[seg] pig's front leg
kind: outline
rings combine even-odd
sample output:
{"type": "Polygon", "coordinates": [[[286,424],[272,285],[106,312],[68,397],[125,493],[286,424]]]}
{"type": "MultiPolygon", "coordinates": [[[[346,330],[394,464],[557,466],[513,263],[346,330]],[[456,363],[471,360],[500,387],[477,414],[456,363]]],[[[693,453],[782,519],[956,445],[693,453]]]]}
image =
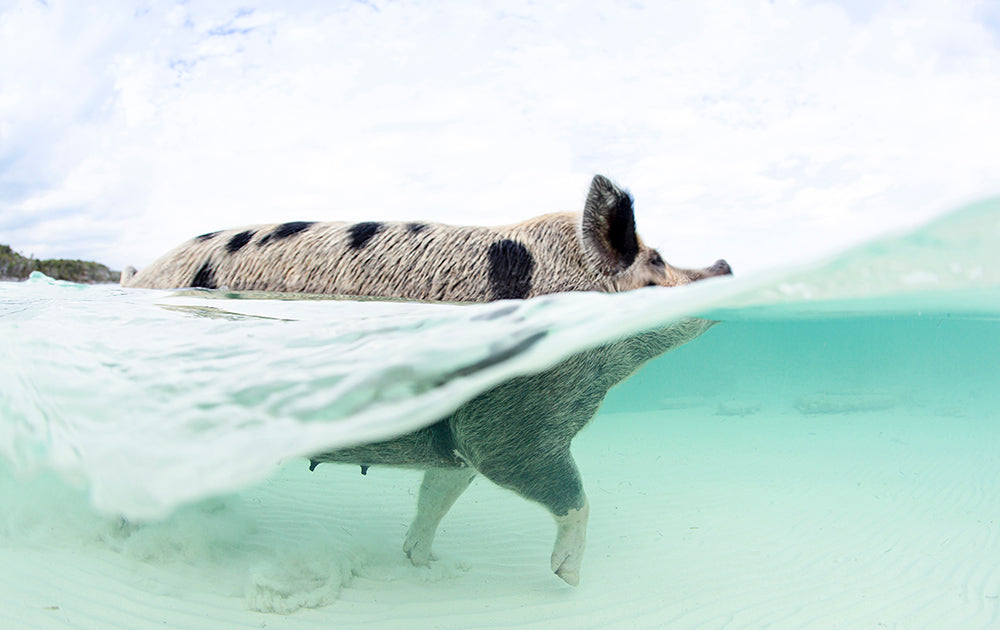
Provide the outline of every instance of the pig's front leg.
{"type": "Polygon", "coordinates": [[[564,450],[553,452],[539,452],[493,453],[474,462],[479,471],[490,480],[546,507],[554,516],[557,527],[557,535],[551,559],[551,567],[554,573],[568,583],[575,586],[579,584],[580,572],[586,541],[586,531],[589,509],[579,473],[567,446],[564,450]]]}
{"type": "Polygon", "coordinates": [[[579,574],[586,542],[586,531],[589,514],[589,504],[584,495],[584,502],[581,508],[568,510],[565,515],[554,515],[557,526],[557,535],[551,558],[551,567],[553,572],[569,584],[577,587],[580,578],[579,574]]]}

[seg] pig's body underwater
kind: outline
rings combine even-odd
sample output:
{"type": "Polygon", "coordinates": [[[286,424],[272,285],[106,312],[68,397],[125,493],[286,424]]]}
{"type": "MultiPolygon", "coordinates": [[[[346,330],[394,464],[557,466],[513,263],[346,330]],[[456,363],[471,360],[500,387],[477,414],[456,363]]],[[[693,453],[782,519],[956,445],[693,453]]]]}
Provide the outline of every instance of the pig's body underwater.
{"type": "MultiPolygon", "coordinates": [[[[593,290],[612,292],[651,286],[678,286],[704,278],[732,273],[723,259],[702,270],[679,269],[668,264],[636,235],[632,197],[603,176],[594,176],[582,213],[556,213],[504,227],[465,227],[426,223],[333,223],[299,222],[249,227],[202,235],[176,248],[139,273],[127,268],[121,282],[128,287],[164,288],[199,287],[468,302],[531,297],[554,292],[593,290]]],[[[417,514],[407,534],[403,549],[416,565],[426,565],[431,558],[431,545],[439,522],[477,473],[550,509],[558,527],[550,568],[569,584],[578,584],[589,508],[570,449],[571,439],[596,413],[607,391],[649,360],[702,334],[712,322],[692,319],[580,353],[539,374],[517,377],[479,395],[436,424],[400,438],[312,456],[312,467],[321,462],[347,462],[361,465],[364,472],[371,465],[410,466],[426,470],[419,496],[417,514]]]]}

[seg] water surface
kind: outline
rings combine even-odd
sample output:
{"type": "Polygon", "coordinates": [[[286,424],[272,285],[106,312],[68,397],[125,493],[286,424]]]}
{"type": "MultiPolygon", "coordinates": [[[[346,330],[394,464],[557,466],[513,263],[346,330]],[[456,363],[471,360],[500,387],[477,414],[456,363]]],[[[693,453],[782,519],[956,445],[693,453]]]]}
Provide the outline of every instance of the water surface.
{"type": "Polygon", "coordinates": [[[0,582],[11,597],[0,598],[0,617],[19,627],[260,626],[262,611],[290,614],[284,623],[302,627],[361,624],[395,628],[430,619],[439,627],[499,627],[547,621],[554,627],[989,627],[997,622],[1000,597],[1000,357],[1000,202],[989,201],[957,211],[916,232],[861,246],[821,265],[759,277],[714,280],[682,289],[647,289],[620,295],[572,294],[480,305],[421,304],[201,291],[165,292],[67,284],[36,275],[26,283],[0,283],[0,480],[5,506],[0,518],[0,582]],[[393,436],[430,424],[479,393],[516,375],[536,373],[576,353],[692,316],[720,321],[700,338],[653,361],[609,394],[600,414],[573,444],[593,510],[581,588],[569,589],[547,571],[553,525],[542,509],[479,479],[446,518],[436,544],[440,559],[429,571],[410,567],[399,550],[420,476],[412,471],[325,466],[310,474],[304,455],[393,436]],[[137,603],[124,609],[107,603],[124,595],[137,603]]]}

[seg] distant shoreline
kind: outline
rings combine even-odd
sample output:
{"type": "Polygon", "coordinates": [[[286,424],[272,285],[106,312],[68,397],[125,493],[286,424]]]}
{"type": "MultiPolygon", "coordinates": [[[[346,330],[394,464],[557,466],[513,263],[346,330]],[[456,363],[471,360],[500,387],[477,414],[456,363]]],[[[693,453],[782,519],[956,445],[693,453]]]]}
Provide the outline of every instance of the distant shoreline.
{"type": "Polygon", "coordinates": [[[97,262],[69,259],[38,259],[23,256],[7,245],[0,244],[0,281],[21,281],[27,279],[31,272],[38,271],[52,278],[81,283],[118,283],[121,272],[112,270],[107,266],[97,262]]]}

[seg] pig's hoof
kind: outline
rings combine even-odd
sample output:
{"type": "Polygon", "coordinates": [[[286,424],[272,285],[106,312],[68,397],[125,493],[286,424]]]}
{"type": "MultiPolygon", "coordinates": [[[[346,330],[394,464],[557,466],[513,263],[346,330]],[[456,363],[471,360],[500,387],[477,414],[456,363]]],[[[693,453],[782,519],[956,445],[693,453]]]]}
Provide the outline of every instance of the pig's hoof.
{"type": "Polygon", "coordinates": [[[557,550],[553,552],[551,560],[551,565],[553,572],[567,583],[573,586],[579,585],[580,579],[580,569],[582,562],[582,547],[578,550],[557,550]]]}
{"type": "Polygon", "coordinates": [[[580,510],[571,510],[564,516],[556,516],[557,536],[551,559],[551,567],[553,572],[570,585],[577,586],[580,580],[580,569],[582,562],[586,539],[586,528],[589,511],[589,506],[586,500],[580,510]]]}
{"type": "Polygon", "coordinates": [[[431,541],[417,535],[411,530],[407,535],[403,546],[403,550],[414,566],[428,567],[431,560],[437,560],[431,551],[431,541]]]}
{"type": "Polygon", "coordinates": [[[572,586],[578,586],[580,581],[580,573],[579,575],[580,564],[579,560],[571,556],[565,559],[557,565],[557,559],[553,557],[552,565],[554,566],[554,573],[559,577],[572,586]]]}

